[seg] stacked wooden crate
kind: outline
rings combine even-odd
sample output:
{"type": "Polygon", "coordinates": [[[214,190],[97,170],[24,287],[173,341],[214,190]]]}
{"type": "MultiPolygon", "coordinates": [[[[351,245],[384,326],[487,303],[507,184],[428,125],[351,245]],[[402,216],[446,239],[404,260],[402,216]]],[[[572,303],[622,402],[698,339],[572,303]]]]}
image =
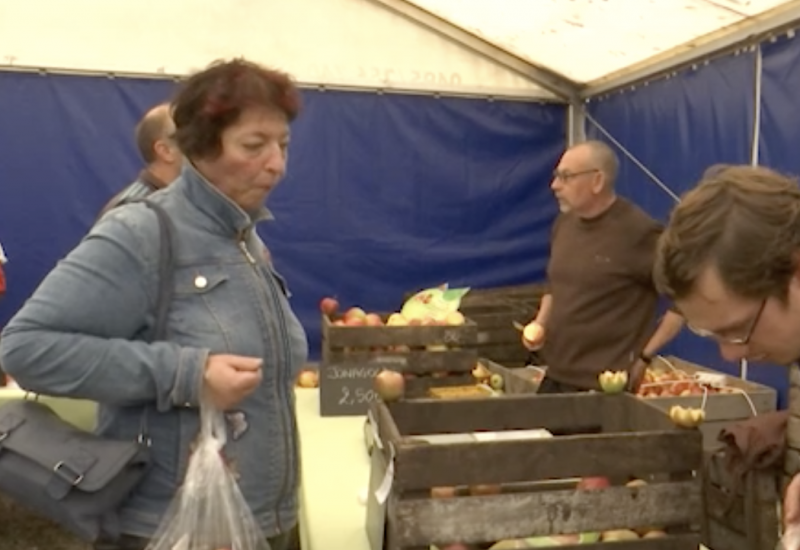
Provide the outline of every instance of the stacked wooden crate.
{"type": "Polygon", "coordinates": [[[373,452],[366,528],[372,550],[410,550],[451,547],[515,548],[513,540],[573,534],[584,542],[580,548],[635,548],[641,550],[698,549],[705,521],[702,499],[702,437],[698,430],[677,429],[663,411],[629,394],[612,395],[594,394],[507,396],[477,401],[403,400],[391,403],[377,402],[371,405],[377,452],[373,452]],[[640,480],[661,475],[660,481],[646,482],[640,480]]]}
{"type": "MultiPolygon", "coordinates": [[[[473,382],[472,372],[478,360],[478,354],[474,346],[477,339],[477,325],[467,317],[463,325],[335,326],[329,316],[322,314],[322,358],[319,375],[320,393],[320,411],[323,416],[365,414],[370,403],[378,398],[372,386],[374,378],[383,368],[407,373],[406,395],[410,397],[426,395],[429,388],[435,387],[465,385],[473,382]]],[[[382,314],[384,324],[389,314],[382,314]]]]}
{"type": "Polygon", "coordinates": [[[779,470],[750,470],[739,480],[728,468],[727,449],[721,449],[713,451],[709,451],[706,460],[706,466],[704,494],[708,526],[708,535],[705,545],[714,550],[759,550],[776,548],[779,538],[780,514],[778,504],[781,498],[779,490],[779,470]]]}
{"type": "Polygon", "coordinates": [[[734,377],[690,362],[674,356],[668,356],[664,358],[655,358],[649,370],[654,374],[647,375],[638,392],[639,397],[667,412],[675,405],[698,408],[702,407],[705,411],[705,420],[700,428],[704,436],[705,449],[716,449],[719,445],[718,436],[722,429],[737,421],[746,420],[758,414],[775,411],[777,407],[777,393],[775,389],[753,382],[734,377]],[[699,372],[722,376],[725,385],[719,389],[708,388],[704,389],[697,379],[699,372]]]}
{"type": "Polygon", "coordinates": [[[478,325],[478,340],[477,345],[480,356],[485,357],[511,368],[522,367],[530,362],[531,354],[521,345],[521,335],[514,323],[524,325],[531,321],[538,310],[539,304],[546,288],[542,283],[529,284],[501,287],[472,289],[461,301],[461,311],[478,325]]]}

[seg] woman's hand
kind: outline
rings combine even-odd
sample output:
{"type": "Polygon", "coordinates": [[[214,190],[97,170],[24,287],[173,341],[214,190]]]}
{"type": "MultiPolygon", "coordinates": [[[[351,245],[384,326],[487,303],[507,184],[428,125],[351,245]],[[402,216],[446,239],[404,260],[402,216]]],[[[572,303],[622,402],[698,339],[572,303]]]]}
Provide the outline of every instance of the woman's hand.
{"type": "Polygon", "coordinates": [[[204,376],[206,395],[219,410],[224,411],[234,407],[257,388],[261,381],[262,375],[261,367],[263,362],[261,358],[233,355],[222,354],[210,356],[206,364],[204,376]]]}

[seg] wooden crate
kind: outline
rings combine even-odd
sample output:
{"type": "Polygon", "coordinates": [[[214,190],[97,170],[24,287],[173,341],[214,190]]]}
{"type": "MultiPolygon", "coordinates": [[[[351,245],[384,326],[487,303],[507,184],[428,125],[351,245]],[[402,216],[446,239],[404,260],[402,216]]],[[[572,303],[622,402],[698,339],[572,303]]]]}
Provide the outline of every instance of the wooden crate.
{"type": "Polygon", "coordinates": [[[779,538],[780,517],[777,505],[780,499],[779,484],[780,471],[776,470],[766,470],[752,471],[746,474],[741,484],[737,484],[725,466],[725,449],[707,452],[704,480],[704,494],[708,525],[707,538],[703,543],[709,548],[716,550],[759,550],[776,548],[779,538]]]}
{"type": "MultiPolygon", "coordinates": [[[[474,347],[477,337],[477,325],[469,319],[459,326],[424,325],[406,326],[336,326],[328,316],[322,314],[322,360],[320,366],[320,412],[322,416],[363,415],[377,396],[373,389],[373,379],[383,368],[407,373],[406,396],[423,396],[430,387],[468,384],[473,381],[471,373],[479,357],[474,347]]],[[[382,320],[387,321],[389,314],[382,314],[382,320]]]]}
{"type": "Polygon", "coordinates": [[[522,380],[527,383],[535,386],[537,390],[546,373],[547,367],[530,365],[523,368],[517,368],[509,369],[511,375],[522,380]]]}
{"type": "MultiPolygon", "coordinates": [[[[482,383],[478,382],[478,384],[489,387],[491,390],[481,397],[495,397],[504,394],[527,394],[536,393],[538,389],[538,383],[515,375],[514,369],[510,369],[486,358],[479,358],[477,363],[484,367],[487,371],[493,375],[498,375],[502,381],[501,387],[497,388],[490,383],[482,383]]],[[[430,388],[426,397],[437,397],[437,393],[439,394],[446,393],[446,390],[442,392],[436,392],[434,388],[430,388]]]]}
{"type": "Polygon", "coordinates": [[[527,364],[529,353],[521,343],[521,332],[514,326],[514,322],[524,325],[531,321],[536,310],[505,299],[498,299],[494,301],[471,305],[462,305],[461,312],[477,324],[478,328],[476,346],[481,357],[485,357],[510,367],[521,367],[527,364]]]}
{"type": "Polygon", "coordinates": [[[547,292],[547,285],[541,282],[516,285],[484,288],[471,288],[469,292],[462,298],[461,303],[462,308],[489,303],[490,304],[499,300],[511,301],[513,303],[523,305],[530,309],[535,313],[543,295],[547,292]]]}
{"type": "MultiPolygon", "coordinates": [[[[733,393],[709,393],[705,404],[706,418],[700,429],[704,436],[704,444],[707,449],[715,449],[719,447],[718,436],[721,430],[733,422],[747,419],[753,417],[753,407],[759,413],[774,412],[777,407],[777,392],[772,388],[725,374],[727,387],[736,389],[733,393]]],[[[703,402],[703,394],[696,395],[657,397],[643,397],[641,398],[668,412],[673,405],[681,405],[685,407],[700,407],[703,402]]],[[[658,358],[653,360],[652,368],[669,370],[672,366],[691,375],[701,372],[720,374],[719,372],[672,356],[665,357],[669,364],[658,358]]]]}
{"type": "Polygon", "coordinates": [[[662,538],[581,544],[579,548],[652,550],[671,549],[697,550],[704,521],[702,498],[702,437],[698,430],[677,429],[662,410],[628,394],[587,393],[539,396],[506,395],[492,399],[465,401],[418,400],[374,403],[369,411],[377,427],[375,435],[377,452],[373,452],[366,527],[372,550],[418,550],[455,543],[476,544],[529,537],[661,526],[668,534],[662,538]],[[576,491],[576,478],[598,476],[616,481],[610,488],[576,491]],[[501,436],[512,430],[532,430],[544,428],[556,435],[548,438],[507,440],[501,436]],[[657,474],[668,476],[667,480],[636,487],[625,487],[626,480],[657,474]],[[451,498],[431,498],[432,488],[456,488],[458,495],[451,498]],[[564,436],[558,434],[577,431],[581,434],[564,436]],[[383,503],[376,495],[387,495],[383,503]]]}

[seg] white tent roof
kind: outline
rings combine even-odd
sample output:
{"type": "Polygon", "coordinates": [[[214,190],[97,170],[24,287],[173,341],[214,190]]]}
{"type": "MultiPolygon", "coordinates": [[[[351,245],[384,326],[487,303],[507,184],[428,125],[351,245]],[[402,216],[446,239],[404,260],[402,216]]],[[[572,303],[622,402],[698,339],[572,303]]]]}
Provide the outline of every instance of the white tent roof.
{"type": "MultiPolygon", "coordinates": [[[[752,36],[767,32],[798,19],[800,15],[800,3],[796,0],[435,0],[400,0],[412,4],[541,69],[555,77],[586,89],[610,87],[622,80],[660,64],[674,65],[681,55],[688,59],[702,53],[712,53],[752,36]]],[[[386,4],[398,4],[391,0],[378,0],[386,4]]]]}

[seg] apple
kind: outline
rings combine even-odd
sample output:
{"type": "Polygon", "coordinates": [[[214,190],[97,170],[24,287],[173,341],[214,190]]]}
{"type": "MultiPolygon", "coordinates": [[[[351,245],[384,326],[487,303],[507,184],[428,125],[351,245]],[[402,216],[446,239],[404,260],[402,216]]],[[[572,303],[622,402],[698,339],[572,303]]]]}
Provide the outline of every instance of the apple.
{"type": "Polygon", "coordinates": [[[455,497],[457,492],[455,487],[435,487],[431,488],[431,498],[450,498],[455,497]]]}
{"type": "Polygon", "coordinates": [[[593,477],[586,477],[581,479],[578,483],[576,488],[579,490],[596,490],[606,488],[611,486],[610,480],[606,477],[600,476],[593,477]]]}
{"type": "Polygon", "coordinates": [[[474,378],[481,381],[486,379],[490,377],[492,373],[481,363],[477,363],[471,372],[474,378]]]}
{"type": "Polygon", "coordinates": [[[326,297],[321,300],[320,304],[320,308],[321,312],[330,317],[338,311],[339,305],[338,301],[334,298],[330,297],[326,297]]]}
{"type": "Polygon", "coordinates": [[[644,539],[662,538],[667,536],[666,532],[662,530],[652,530],[647,532],[641,537],[644,539]]]}
{"type": "Polygon", "coordinates": [[[352,318],[358,318],[362,319],[366,318],[366,312],[362,309],[358,307],[353,307],[348,309],[344,316],[345,321],[352,318]]]}
{"type": "Polygon", "coordinates": [[[404,326],[408,325],[408,322],[402,314],[398,313],[392,313],[387,320],[387,326],[404,326]]]}
{"type": "Polygon", "coordinates": [[[367,326],[382,326],[383,322],[381,318],[378,314],[374,313],[370,313],[365,316],[365,322],[367,326]]]}
{"type": "Polygon", "coordinates": [[[523,339],[532,344],[538,343],[541,339],[543,335],[543,330],[542,326],[538,323],[534,321],[525,326],[523,330],[523,339]]]}
{"type": "Polygon", "coordinates": [[[504,386],[504,381],[503,376],[497,373],[493,373],[489,379],[489,384],[493,390],[502,390],[504,386]]]}
{"type": "Polygon", "coordinates": [[[640,538],[637,533],[631,530],[627,529],[618,529],[603,532],[601,536],[602,541],[621,541],[636,540],[640,538]]]}
{"type": "Polygon", "coordinates": [[[470,495],[475,496],[496,495],[501,493],[501,489],[500,485],[480,484],[478,485],[470,486],[469,491],[470,495]]]}
{"type": "Polygon", "coordinates": [[[374,382],[374,386],[377,393],[386,402],[398,400],[404,395],[405,387],[405,379],[402,373],[385,369],[376,375],[374,382]]]}
{"type": "Polygon", "coordinates": [[[445,318],[445,324],[450,325],[457,326],[465,324],[465,317],[460,311],[454,311],[447,314],[445,318]]]}
{"type": "Polygon", "coordinates": [[[419,319],[415,318],[408,321],[408,325],[413,326],[419,326],[423,325],[423,321],[419,319]]]}
{"type": "Polygon", "coordinates": [[[334,326],[346,326],[344,320],[343,320],[340,319],[335,321],[331,324],[334,326]]]}
{"type": "Polygon", "coordinates": [[[344,321],[345,326],[353,327],[358,326],[366,326],[366,322],[364,317],[352,316],[354,317],[346,317],[344,321]]]}
{"type": "Polygon", "coordinates": [[[318,372],[310,369],[302,370],[298,376],[297,382],[299,387],[304,388],[314,388],[318,387],[319,381],[319,377],[318,372]]]}
{"type": "Polygon", "coordinates": [[[626,483],[626,487],[632,488],[636,487],[640,487],[648,485],[646,481],[639,479],[635,479],[626,483]]]}
{"type": "Polygon", "coordinates": [[[628,382],[628,373],[625,371],[618,371],[614,372],[606,370],[599,375],[598,378],[601,389],[606,393],[618,393],[623,392],[628,382]]]}

